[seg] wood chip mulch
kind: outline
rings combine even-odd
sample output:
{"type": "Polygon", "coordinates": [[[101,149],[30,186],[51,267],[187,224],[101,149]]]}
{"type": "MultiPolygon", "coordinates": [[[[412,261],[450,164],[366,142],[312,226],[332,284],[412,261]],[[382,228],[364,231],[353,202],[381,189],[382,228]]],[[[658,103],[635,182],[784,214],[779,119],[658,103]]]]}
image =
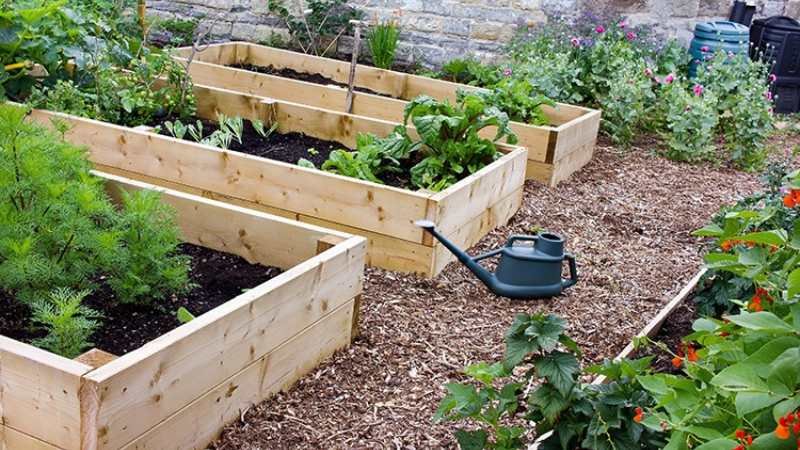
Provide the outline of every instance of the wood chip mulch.
{"type": "Polygon", "coordinates": [[[431,419],[444,393],[444,383],[462,378],[460,372],[469,363],[498,360],[504,351],[503,334],[517,313],[551,312],[568,319],[570,333],[582,347],[586,364],[614,356],[696,272],[701,264],[700,247],[690,232],[704,225],[721,206],[758,189],[757,176],[711,165],[693,166],[671,162],[642,150],[621,152],[610,146],[599,145],[592,163],[557,188],[548,188],[531,181],[526,184],[524,205],[508,225],[494,231],[470,251],[474,254],[502,245],[507,236],[540,228],[565,235],[568,249],[577,255],[581,281],[561,297],[547,300],[513,301],[491,295],[467,269],[453,262],[434,281],[370,268],[367,272],[362,307],[361,335],[353,346],[334,355],[287,392],[242,412],[242,419],[229,425],[213,448],[218,450],[249,449],[413,449],[454,448],[453,424],[434,424],[431,419]]]}

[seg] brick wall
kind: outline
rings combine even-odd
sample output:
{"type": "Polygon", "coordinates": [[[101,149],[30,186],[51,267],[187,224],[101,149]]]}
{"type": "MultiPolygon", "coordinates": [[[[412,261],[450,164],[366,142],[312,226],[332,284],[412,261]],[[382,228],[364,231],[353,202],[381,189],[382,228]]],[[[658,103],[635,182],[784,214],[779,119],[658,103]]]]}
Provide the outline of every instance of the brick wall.
{"type": "MultiPolygon", "coordinates": [[[[690,40],[694,23],[701,20],[713,20],[727,17],[732,0],[358,0],[350,3],[365,11],[369,18],[399,17],[402,28],[402,38],[398,58],[407,63],[416,62],[426,66],[436,66],[454,57],[473,55],[483,59],[491,59],[501,52],[503,47],[519,28],[545,23],[551,17],[582,12],[615,11],[628,16],[631,22],[653,24],[665,34],[686,41],[690,40]]],[[[206,23],[215,22],[214,33],[218,39],[248,40],[256,42],[267,40],[272,33],[285,33],[278,20],[266,14],[266,0],[149,0],[149,10],[165,16],[192,17],[203,17],[206,23]]],[[[757,16],[784,14],[796,17],[800,14],[800,0],[757,0],[757,16]]]]}

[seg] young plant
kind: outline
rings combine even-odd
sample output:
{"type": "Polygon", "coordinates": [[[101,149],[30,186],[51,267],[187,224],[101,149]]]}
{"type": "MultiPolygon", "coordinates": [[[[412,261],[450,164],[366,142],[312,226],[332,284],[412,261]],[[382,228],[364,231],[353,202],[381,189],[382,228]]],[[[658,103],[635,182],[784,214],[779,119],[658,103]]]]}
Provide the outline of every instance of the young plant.
{"type": "Polygon", "coordinates": [[[411,169],[412,183],[419,188],[440,191],[453,184],[465,176],[476,172],[496,159],[498,155],[495,143],[505,138],[512,144],[516,142],[516,135],[510,130],[508,116],[497,108],[488,106],[482,97],[474,94],[465,94],[460,96],[457,105],[451,105],[447,102],[440,102],[428,96],[419,96],[405,107],[404,124],[413,123],[420,137],[420,141],[416,146],[424,158],[411,169]],[[485,127],[497,127],[497,131],[493,139],[482,138],[479,134],[485,127]]]}
{"type": "Polygon", "coordinates": [[[34,340],[34,345],[70,359],[77,357],[85,350],[93,345],[88,339],[99,326],[102,315],[98,312],[81,304],[87,295],[88,297],[89,291],[80,291],[76,292],[65,288],[58,288],[49,294],[46,298],[37,300],[31,303],[33,322],[47,333],[45,337],[34,340]]]}
{"type": "Polygon", "coordinates": [[[178,139],[183,139],[189,130],[188,126],[179,121],[172,122],[167,120],[164,124],[167,131],[174,137],[178,139]]]}
{"type": "MultiPolygon", "coordinates": [[[[507,114],[511,120],[534,125],[547,125],[550,121],[541,108],[544,104],[555,108],[555,102],[545,96],[534,91],[533,85],[525,80],[513,78],[505,78],[487,92],[476,93],[483,98],[487,105],[493,106],[507,114]]],[[[459,95],[465,95],[461,91],[459,95]]]]}
{"type": "MultiPolygon", "coordinates": [[[[241,145],[244,131],[244,122],[242,118],[238,116],[234,117],[228,117],[223,114],[218,114],[219,129],[237,140],[241,145]]],[[[223,147],[228,149],[229,144],[223,147]]]]}
{"type": "Polygon", "coordinates": [[[256,119],[251,122],[253,128],[262,138],[267,139],[277,130],[279,126],[278,122],[274,122],[267,130],[262,120],[256,119]]]}
{"type": "Polygon", "coordinates": [[[492,87],[500,81],[502,75],[499,67],[489,64],[485,64],[478,60],[470,57],[451,60],[442,67],[439,77],[453,82],[475,86],[486,87],[492,87]]]}
{"type": "Polygon", "coordinates": [[[387,69],[391,69],[395,61],[400,33],[399,25],[393,20],[389,20],[382,23],[379,23],[371,27],[367,35],[367,41],[372,57],[373,64],[378,68],[387,69]]]}
{"type": "Polygon", "coordinates": [[[379,138],[370,134],[360,134],[357,138],[357,150],[350,152],[342,150],[334,150],[329,156],[328,160],[323,165],[321,169],[342,175],[383,184],[379,177],[383,173],[400,171],[401,160],[407,159],[415,150],[415,145],[408,136],[404,127],[398,125],[390,136],[379,138]]]}
{"type": "MultiPolygon", "coordinates": [[[[142,296],[131,296],[125,286],[116,282],[121,278],[138,278],[145,286],[169,286],[179,290],[184,288],[172,282],[180,277],[170,272],[168,279],[158,280],[169,273],[153,269],[157,267],[178,267],[162,248],[145,245],[138,246],[134,234],[143,233],[142,239],[160,241],[160,237],[177,233],[172,223],[162,219],[158,209],[137,211],[132,201],[122,210],[116,209],[105,192],[103,182],[91,174],[91,166],[83,149],[70,145],[44,127],[25,121],[27,110],[9,105],[0,105],[0,288],[26,303],[43,298],[56,288],[88,289],[102,275],[106,276],[117,297],[134,301],[150,301],[142,296]]],[[[147,197],[154,203],[153,194],[135,194],[136,198],[147,197]]],[[[158,295],[165,290],[149,289],[150,295],[158,295]]],[[[184,276],[188,268],[183,266],[181,270],[184,276]]]]}
{"type": "Polygon", "coordinates": [[[455,434],[461,448],[506,450],[527,448],[522,438],[526,431],[522,424],[526,421],[535,421],[537,436],[553,431],[541,444],[543,449],[611,449],[626,448],[657,449],[662,448],[658,435],[645,429],[635,418],[643,408],[652,402],[634,378],[646,370],[650,359],[609,363],[592,368],[592,372],[606,375],[611,382],[606,385],[584,385],[578,379],[580,372],[578,346],[564,332],[566,323],[556,316],[537,314],[529,316],[523,314],[518,316],[506,334],[506,348],[504,360],[493,364],[481,363],[468,367],[464,372],[474,382],[467,384],[451,383],[446,386],[448,395],[441,401],[435,420],[470,420],[482,427],[473,431],[459,429],[455,434]],[[522,377],[516,377],[517,368],[524,368],[522,377]]]}
{"type": "Polygon", "coordinates": [[[204,128],[202,120],[197,120],[194,126],[190,125],[187,126],[187,130],[192,139],[200,143],[203,139],[203,134],[204,136],[203,130],[204,128]]]}

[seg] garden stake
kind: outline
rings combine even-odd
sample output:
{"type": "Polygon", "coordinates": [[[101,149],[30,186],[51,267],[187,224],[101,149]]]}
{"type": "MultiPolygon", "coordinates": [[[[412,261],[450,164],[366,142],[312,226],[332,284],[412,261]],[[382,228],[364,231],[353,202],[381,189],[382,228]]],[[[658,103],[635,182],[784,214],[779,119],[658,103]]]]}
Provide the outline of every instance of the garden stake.
{"type": "Polygon", "coordinates": [[[364,21],[352,20],[350,22],[354,27],[354,36],[352,57],[350,70],[349,74],[348,89],[346,100],[345,111],[348,113],[352,113],[354,90],[355,75],[359,56],[361,36],[361,27],[366,24],[364,21]]]}
{"type": "Polygon", "coordinates": [[[465,265],[495,294],[514,299],[544,298],[559,295],[563,290],[576,284],[578,280],[575,257],[564,252],[564,239],[554,233],[543,233],[533,236],[514,235],[509,238],[505,246],[476,257],[471,257],[438,232],[433,221],[419,220],[414,223],[435,237],[465,265]],[[495,273],[490,272],[477,262],[497,255],[501,255],[495,273]],[[562,266],[565,259],[569,264],[570,279],[561,279],[562,266]],[[520,241],[534,242],[533,246],[513,245],[520,241]]]}

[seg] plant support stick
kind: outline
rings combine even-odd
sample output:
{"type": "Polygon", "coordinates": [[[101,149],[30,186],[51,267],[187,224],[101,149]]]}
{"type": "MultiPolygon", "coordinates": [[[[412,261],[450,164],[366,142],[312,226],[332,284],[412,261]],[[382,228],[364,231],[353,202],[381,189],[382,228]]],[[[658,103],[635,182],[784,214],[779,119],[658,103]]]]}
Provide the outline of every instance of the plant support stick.
{"type": "Polygon", "coordinates": [[[360,48],[361,28],[366,22],[355,20],[351,20],[350,23],[355,27],[354,32],[353,50],[348,84],[348,90],[346,100],[345,110],[347,113],[351,113],[353,104],[355,75],[358,62],[360,48]]]}

